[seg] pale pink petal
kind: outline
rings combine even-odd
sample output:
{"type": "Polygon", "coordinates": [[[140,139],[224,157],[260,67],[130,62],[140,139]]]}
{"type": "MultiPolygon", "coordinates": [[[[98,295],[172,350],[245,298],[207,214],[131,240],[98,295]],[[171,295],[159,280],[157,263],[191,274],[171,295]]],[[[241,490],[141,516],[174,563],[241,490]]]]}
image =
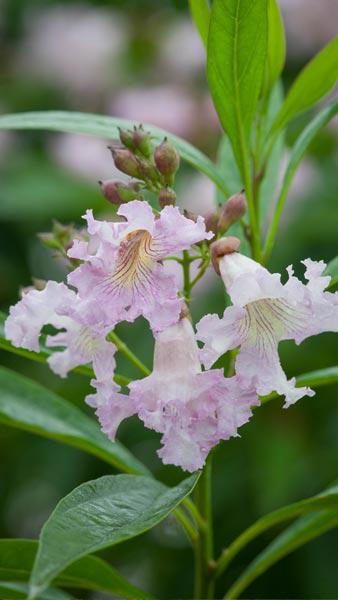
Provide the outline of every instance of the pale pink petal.
{"type": "Polygon", "coordinates": [[[132,401],[129,397],[123,394],[119,393],[119,387],[112,382],[108,386],[107,382],[99,382],[92,379],[91,385],[96,388],[97,392],[86,397],[86,403],[94,408],[103,432],[113,441],[115,440],[116,431],[123,420],[131,416],[136,412],[132,401]]]}
{"type": "Polygon", "coordinates": [[[170,254],[174,254],[188,248],[192,245],[205,239],[210,239],[215,235],[211,232],[206,232],[205,222],[203,217],[199,216],[196,222],[183,216],[177,207],[167,206],[161,211],[160,218],[155,222],[154,245],[158,251],[161,258],[170,254]]]}
{"type": "Polygon", "coordinates": [[[246,312],[242,307],[233,306],[226,309],[222,319],[215,315],[207,315],[202,318],[196,326],[197,333],[196,335],[197,339],[203,342],[204,346],[200,352],[201,361],[206,368],[210,368],[215,361],[226,352],[239,346],[243,340],[243,318],[245,320],[246,312]]]}
{"type": "Polygon", "coordinates": [[[5,336],[9,340],[16,346],[39,352],[39,339],[43,326],[47,324],[53,324],[56,309],[62,304],[74,302],[76,296],[75,293],[62,283],[58,283],[54,281],[48,281],[43,291],[31,290],[15,305],[10,308],[9,315],[5,323],[5,336]]]}

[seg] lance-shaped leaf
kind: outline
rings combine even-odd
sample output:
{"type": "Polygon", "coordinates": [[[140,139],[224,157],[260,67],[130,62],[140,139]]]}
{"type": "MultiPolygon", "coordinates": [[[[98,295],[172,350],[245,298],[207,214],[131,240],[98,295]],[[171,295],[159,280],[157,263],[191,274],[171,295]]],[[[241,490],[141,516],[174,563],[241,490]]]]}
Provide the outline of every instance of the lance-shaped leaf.
{"type": "Polygon", "coordinates": [[[296,79],[291,87],[281,108],[272,126],[270,133],[275,133],[286,125],[289,121],[302,112],[312,107],[334,87],[338,77],[338,36],[330,41],[304,68],[296,79]]]}
{"type": "Polygon", "coordinates": [[[242,172],[247,169],[249,137],[251,125],[255,114],[264,73],[267,44],[267,0],[213,0],[209,31],[207,71],[211,94],[222,125],[230,139],[237,162],[242,172]]]}
{"type": "Polygon", "coordinates": [[[35,433],[70,445],[88,452],[104,460],[118,469],[130,473],[148,473],[146,467],[141,463],[121,444],[117,442],[113,443],[102,433],[97,423],[88,417],[77,408],[59,396],[33,381],[6,368],[0,367],[0,423],[35,433]]]}
{"type": "MultiPolygon", "coordinates": [[[[112,594],[121,598],[144,600],[150,600],[151,596],[131,584],[103,559],[89,555],[76,561],[62,572],[52,583],[56,586],[96,590],[112,594]]],[[[28,582],[31,574],[38,547],[38,542],[34,540],[18,539],[2,539],[0,543],[0,581],[21,582],[28,582]]]]}
{"type": "Polygon", "coordinates": [[[61,500],[41,531],[39,548],[31,578],[32,595],[35,595],[49,585],[50,581],[75,560],[85,555],[134,537],[148,530],[161,521],[178,506],[181,501],[191,492],[197,481],[199,474],[198,472],[171,489],[156,480],[142,476],[125,475],[107,476],[85,483],[74,490],[67,496],[61,500]]]}
{"type": "Polygon", "coordinates": [[[285,61],[286,47],[284,28],[280,9],[277,0],[269,0],[268,5],[268,36],[267,55],[266,68],[264,76],[264,81],[263,85],[265,93],[272,89],[279,77],[283,69],[285,61]]]}
{"type": "MultiPolygon", "coordinates": [[[[0,129],[40,129],[81,134],[85,134],[107,139],[118,138],[118,128],[131,128],[140,123],[124,119],[87,113],[60,111],[46,111],[42,112],[33,112],[4,115],[0,117],[0,129]]],[[[211,160],[199,150],[188,142],[179,137],[152,125],[144,124],[144,128],[151,133],[154,139],[159,142],[166,137],[175,145],[182,158],[195,168],[209,177],[221,190],[223,186],[223,178],[211,160]]]]}
{"type": "Polygon", "coordinates": [[[202,40],[205,46],[207,46],[210,17],[210,9],[209,0],[189,0],[189,4],[192,17],[202,40]]]}
{"type": "Polygon", "coordinates": [[[224,552],[219,561],[217,569],[217,576],[221,573],[241,550],[254,539],[264,532],[277,524],[311,512],[314,512],[327,507],[332,507],[338,510],[338,485],[334,484],[329,488],[317,495],[294,503],[283,507],[272,512],[260,518],[237,538],[230,545],[224,552]]]}
{"type": "MultiPolygon", "coordinates": [[[[4,582],[0,582],[0,596],[1,600],[26,600],[28,596],[29,590],[29,586],[26,584],[15,583],[8,581],[9,582],[2,581],[4,582]]],[[[75,598],[67,593],[57,589],[49,588],[41,593],[35,600],[76,600],[75,598]]]]}
{"type": "Polygon", "coordinates": [[[338,112],[338,100],[335,100],[319,112],[310,122],[305,128],[297,139],[292,149],[288,165],[284,175],[281,188],[276,205],[275,211],[267,234],[264,251],[265,258],[269,257],[277,231],[279,222],[281,217],[286,199],[295,174],[310,144],[318,133],[338,112]]]}
{"type": "Polygon", "coordinates": [[[236,581],[224,598],[234,600],[258,577],[265,572],[274,564],[284,557],[303,545],[309,541],[338,526],[338,509],[329,509],[316,512],[312,514],[304,516],[298,519],[281,534],[259,554],[249,566],[236,581]]]}

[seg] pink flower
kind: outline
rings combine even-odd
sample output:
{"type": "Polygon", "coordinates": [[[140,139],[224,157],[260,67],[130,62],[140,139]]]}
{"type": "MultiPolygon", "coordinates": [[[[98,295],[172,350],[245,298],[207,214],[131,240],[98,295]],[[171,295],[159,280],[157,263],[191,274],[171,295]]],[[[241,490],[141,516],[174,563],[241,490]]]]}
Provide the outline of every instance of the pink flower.
{"type": "Polygon", "coordinates": [[[97,322],[95,331],[73,318],[66,315],[71,311],[75,315],[78,302],[77,295],[64,284],[53,281],[48,281],[46,286],[42,291],[34,290],[29,291],[18,303],[10,308],[10,313],[5,323],[5,335],[14,345],[38,352],[40,351],[39,338],[43,327],[48,324],[62,331],[53,335],[47,335],[46,342],[47,347],[64,347],[64,350],[53,352],[48,359],[49,365],[54,372],[62,377],[66,376],[68,372],[77,366],[92,362],[96,377],[101,381],[111,381],[114,373],[115,365],[114,355],[117,347],[105,340],[108,331],[97,322]]]}
{"type": "Polygon", "coordinates": [[[308,388],[295,388],[295,378],[288,381],[279,361],[278,344],[281,340],[292,339],[299,343],[309,336],[325,331],[338,331],[338,295],[324,291],[330,281],[330,277],[321,276],[326,264],[309,260],[302,261],[306,268],[305,276],[309,283],[304,284],[293,275],[292,267],[288,267],[289,280],[282,286],[279,274],[272,274],[262,266],[246,256],[234,252],[219,258],[220,273],[233,304],[226,309],[222,318],[215,315],[208,315],[202,318],[197,327],[197,338],[205,343],[201,353],[202,362],[209,368],[225,351],[241,346],[236,361],[236,373],[242,384],[248,386],[253,385],[259,395],[265,395],[273,391],[285,396],[285,408],[305,395],[314,395],[313,391],[308,388]]]}
{"type": "MultiPolygon", "coordinates": [[[[154,367],[152,374],[144,379],[129,383],[130,398],[140,419],[144,422],[145,426],[163,434],[162,441],[163,447],[158,453],[165,464],[173,464],[181,467],[185,470],[194,471],[202,467],[209,452],[221,439],[225,440],[237,435],[237,428],[249,420],[251,413],[250,407],[257,404],[257,395],[252,391],[242,390],[236,377],[225,379],[222,369],[202,372],[198,354],[198,347],[196,343],[192,326],[188,318],[182,318],[178,323],[157,334],[155,344],[154,367]]],[[[112,419],[115,411],[111,406],[112,419]]]]}
{"type": "Polygon", "coordinates": [[[76,241],[68,253],[70,257],[81,259],[85,262],[68,276],[68,282],[77,288],[81,299],[78,309],[84,324],[92,325],[99,319],[111,327],[122,320],[133,321],[141,314],[148,319],[154,331],[158,331],[178,321],[182,301],[178,296],[178,284],[175,277],[161,260],[170,254],[179,252],[204,239],[210,239],[213,233],[206,233],[204,219],[200,216],[196,223],[182,216],[177,208],[168,205],[161,212],[159,218],[155,218],[150,205],[146,202],[135,200],[119,207],[118,215],[125,217],[126,222],[115,223],[95,220],[91,211],[87,211],[86,217],[90,242],[76,241]]]}

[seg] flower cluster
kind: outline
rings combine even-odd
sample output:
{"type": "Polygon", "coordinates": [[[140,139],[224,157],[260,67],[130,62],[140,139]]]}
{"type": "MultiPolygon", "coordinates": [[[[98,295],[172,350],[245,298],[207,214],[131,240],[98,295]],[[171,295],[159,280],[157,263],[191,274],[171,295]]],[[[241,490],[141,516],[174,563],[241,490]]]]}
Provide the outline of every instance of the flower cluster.
{"type": "Polygon", "coordinates": [[[259,405],[259,396],[275,391],[284,397],[286,407],[305,395],[313,395],[312,389],[295,387],[294,378],[288,381],[279,361],[278,342],[293,338],[298,344],[307,337],[327,330],[338,331],[338,294],[325,291],[330,279],[322,274],[325,267],[323,262],[304,261],[306,285],[295,277],[292,268],[288,268],[289,280],[283,285],[278,274],[272,274],[259,264],[238,252],[239,242],[233,238],[218,240],[211,245],[214,266],[221,276],[232,302],[221,319],[216,315],[205,315],[199,323],[195,334],[178,282],[164,259],[212,238],[202,217],[192,220],[184,216],[176,206],[166,206],[156,214],[146,201],[133,200],[120,206],[117,213],[123,220],[112,222],[95,220],[91,211],[86,212],[87,235],[75,240],[67,253],[76,268],[68,276],[68,285],[49,280],[43,290],[29,290],[11,310],[5,325],[6,337],[15,345],[39,352],[39,339],[45,325],[52,326],[54,333],[46,336],[46,347],[58,348],[47,358],[51,369],[62,377],[78,365],[92,363],[95,376],[91,383],[96,391],[85,399],[95,410],[103,430],[113,441],[121,421],[136,413],[146,426],[162,434],[162,447],[158,453],[163,461],[193,472],[202,467],[209,452],[218,442],[237,435],[238,428],[250,419],[252,407],[259,405]],[[109,334],[120,321],[133,321],[141,315],[147,319],[155,337],[154,365],[151,375],[129,384],[129,394],[124,394],[114,380],[116,346],[109,339],[109,334]],[[237,348],[235,375],[225,378],[223,369],[210,367],[226,351],[237,348]],[[197,340],[204,343],[203,349],[198,349],[197,340]]]}

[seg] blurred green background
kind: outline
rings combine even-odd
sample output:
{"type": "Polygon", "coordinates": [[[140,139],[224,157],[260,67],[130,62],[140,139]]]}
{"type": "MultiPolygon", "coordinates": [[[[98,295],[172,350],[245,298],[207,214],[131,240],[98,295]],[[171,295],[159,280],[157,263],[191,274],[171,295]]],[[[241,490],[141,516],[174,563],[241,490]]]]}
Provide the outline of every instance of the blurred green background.
{"type": "MultiPolygon", "coordinates": [[[[104,1],[2,0],[0,20],[1,89],[0,106],[1,113],[51,109],[81,110],[132,118],[140,122],[151,122],[190,140],[215,158],[220,132],[206,86],[204,51],[189,18],[186,0],[108,0],[104,1]]],[[[101,217],[112,215],[110,208],[100,195],[97,180],[116,175],[104,140],[73,135],[38,132],[0,133],[0,300],[2,311],[17,300],[19,287],[31,284],[31,277],[63,279],[66,271],[37,240],[36,232],[50,230],[52,219],[79,224],[86,208],[93,207],[101,217]]],[[[320,389],[314,398],[304,398],[286,412],[281,409],[281,401],[274,401],[257,411],[253,420],[241,430],[241,437],[219,445],[215,453],[214,487],[217,552],[259,516],[284,504],[315,494],[338,477],[338,386],[320,389]]],[[[13,429],[0,427],[0,537],[35,537],[59,498],[80,483],[108,472],[105,464],[81,452],[13,429]]],[[[314,142],[296,177],[270,266],[275,271],[306,258],[330,260],[337,255],[338,212],[337,191],[337,122],[333,122],[314,142]]],[[[174,521],[169,519],[135,541],[122,544],[103,553],[130,580],[162,599],[190,598],[192,585],[192,554],[182,533],[174,521]]],[[[338,531],[332,531],[281,561],[244,593],[247,598],[338,598],[337,571],[338,531]]],[[[337,0],[282,0],[281,5],[286,25],[288,52],[284,81],[286,87],[305,63],[334,35],[338,16],[337,0]]],[[[281,356],[290,376],[337,364],[337,336],[326,334],[306,341],[299,347],[287,342],[281,345],[281,356]]],[[[165,482],[172,485],[182,478],[181,470],[163,466],[156,455],[160,437],[132,418],[120,427],[119,438],[165,482]]],[[[2,363],[41,382],[90,413],[82,400],[90,388],[84,376],[72,375],[66,380],[57,379],[47,367],[1,352],[2,363]]],[[[177,181],[181,205],[205,214],[211,208],[215,197],[212,183],[183,165],[177,181]]],[[[196,320],[206,312],[223,311],[223,290],[211,270],[197,291],[192,308],[196,320]]],[[[140,319],[133,325],[120,325],[119,333],[151,366],[153,341],[144,321],[140,319]]],[[[230,581],[279,530],[271,531],[237,557],[218,587],[220,597],[230,581]]],[[[290,145],[310,116],[306,114],[289,128],[286,142],[290,145]]],[[[139,376],[121,357],[117,369],[125,375],[139,376]]],[[[98,599],[108,596],[81,592],[78,598],[98,599]]]]}

